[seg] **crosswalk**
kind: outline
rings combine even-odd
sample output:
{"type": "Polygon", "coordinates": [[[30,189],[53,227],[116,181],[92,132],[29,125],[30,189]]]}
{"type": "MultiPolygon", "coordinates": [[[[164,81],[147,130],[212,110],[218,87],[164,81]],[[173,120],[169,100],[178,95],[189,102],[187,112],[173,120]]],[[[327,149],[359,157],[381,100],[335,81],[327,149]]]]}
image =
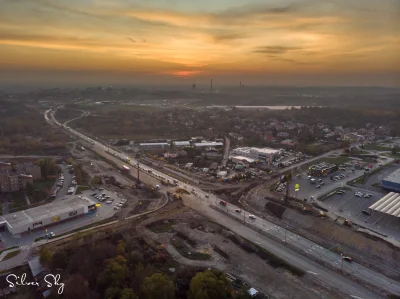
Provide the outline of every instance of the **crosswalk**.
{"type": "Polygon", "coordinates": [[[30,250],[32,246],[33,245],[24,245],[19,247],[21,251],[22,250],[30,250]]]}

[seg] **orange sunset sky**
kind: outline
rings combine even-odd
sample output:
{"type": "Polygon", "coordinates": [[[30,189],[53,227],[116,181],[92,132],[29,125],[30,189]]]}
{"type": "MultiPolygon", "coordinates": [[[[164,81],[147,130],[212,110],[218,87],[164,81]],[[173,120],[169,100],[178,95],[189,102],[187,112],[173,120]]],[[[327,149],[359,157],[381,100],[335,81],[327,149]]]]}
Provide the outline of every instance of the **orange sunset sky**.
{"type": "Polygon", "coordinates": [[[268,0],[261,1],[247,0],[155,0],[140,1],[118,0],[0,0],[0,80],[10,84],[25,82],[41,84],[50,83],[83,83],[92,84],[110,82],[149,84],[183,84],[187,81],[206,82],[211,77],[222,84],[236,84],[240,79],[248,84],[269,84],[277,81],[283,84],[336,85],[371,85],[400,86],[400,0],[306,0],[302,1],[268,0]]]}

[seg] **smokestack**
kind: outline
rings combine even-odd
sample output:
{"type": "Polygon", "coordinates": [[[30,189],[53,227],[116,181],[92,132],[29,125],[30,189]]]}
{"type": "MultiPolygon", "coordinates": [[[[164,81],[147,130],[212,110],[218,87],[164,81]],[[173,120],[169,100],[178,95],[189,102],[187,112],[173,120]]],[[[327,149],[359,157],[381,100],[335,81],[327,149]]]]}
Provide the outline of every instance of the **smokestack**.
{"type": "Polygon", "coordinates": [[[240,88],[242,85],[241,80],[240,82],[240,88]]]}
{"type": "Polygon", "coordinates": [[[213,90],[213,86],[212,77],[210,82],[211,90],[213,90]]]}

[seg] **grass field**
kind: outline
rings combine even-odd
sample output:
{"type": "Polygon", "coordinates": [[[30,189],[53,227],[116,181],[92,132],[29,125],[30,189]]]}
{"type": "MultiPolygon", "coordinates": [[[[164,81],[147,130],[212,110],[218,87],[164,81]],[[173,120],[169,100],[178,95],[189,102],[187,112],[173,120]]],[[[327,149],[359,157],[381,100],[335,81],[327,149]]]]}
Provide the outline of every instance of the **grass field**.
{"type": "Polygon", "coordinates": [[[9,204],[9,210],[13,212],[15,212],[19,210],[24,209],[27,205],[25,197],[25,193],[22,191],[17,191],[19,192],[15,192],[11,193],[11,199],[15,202],[9,204]]]}
{"type": "Polygon", "coordinates": [[[340,156],[336,157],[329,157],[318,159],[312,162],[302,165],[301,167],[303,170],[307,170],[311,165],[315,165],[323,162],[340,165],[343,164],[347,163],[350,159],[346,156],[340,156]]]}
{"type": "Polygon", "coordinates": [[[35,180],[33,183],[34,190],[35,189],[40,189],[51,190],[51,189],[54,185],[55,184],[55,180],[35,180]]]}
{"type": "Polygon", "coordinates": [[[21,251],[22,250],[15,250],[17,251],[13,251],[6,254],[2,261],[4,261],[12,258],[18,255],[21,251]]]}
{"type": "Polygon", "coordinates": [[[375,144],[367,144],[363,146],[365,147],[364,148],[368,150],[372,150],[385,151],[391,151],[391,148],[390,147],[386,147],[375,144]]]}

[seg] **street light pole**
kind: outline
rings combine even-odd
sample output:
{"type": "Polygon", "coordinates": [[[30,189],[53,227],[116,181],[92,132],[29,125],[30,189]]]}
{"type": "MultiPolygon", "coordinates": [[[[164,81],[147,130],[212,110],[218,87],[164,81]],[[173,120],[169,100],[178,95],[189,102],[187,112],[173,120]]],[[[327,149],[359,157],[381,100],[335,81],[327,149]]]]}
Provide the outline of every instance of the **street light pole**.
{"type": "Polygon", "coordinates": [[[343,259],[344,261],[342,254],[341,256],[341,260],[342,258],[341,265],[341,272],[343,272],[343,259]]]}

